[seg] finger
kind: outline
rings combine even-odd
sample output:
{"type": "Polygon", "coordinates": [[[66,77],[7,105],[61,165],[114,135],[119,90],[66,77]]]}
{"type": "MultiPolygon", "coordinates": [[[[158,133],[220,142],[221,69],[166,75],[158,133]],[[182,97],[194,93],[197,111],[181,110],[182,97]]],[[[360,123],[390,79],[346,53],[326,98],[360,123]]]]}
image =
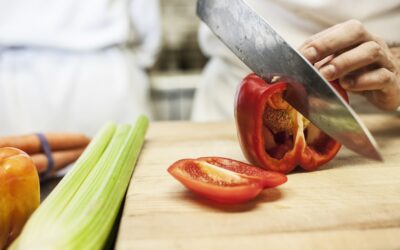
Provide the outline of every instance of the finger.
{"type": "Polygon", "coordinates": [[[323,67],[325,65],[329,63],[334,57],[334,55],[329,55],[331,56],[326,57],[320,61],[315,63],[315,65],[314,63],[315,68],[319,69],[323,67]]]}
{"type": "Polygon", "coordinates": [[[336,53],[345,49],[362,43],[373,39],[373,37],[368,33],[360,22],[355,20],[351,20],[346,22],[338,28],[332,30],[328,32],[316,39],[308,43],[307,46],[303,47],[300,51],[312,64],[328,56],[336,53]]]}
{"type": "MultiPolygon", "coordinates": [[[[315,63],[314,62],[314,66],[318,69],[322,68],[323,66],[328,64],[334,57],[335,59],[335,55],[331,54],[333,55],[330,55],[315,63]]],[[[350,49],[352,49],[356,46],[354,46],[349,48],[348,49],[337,52],[337,54],[341,54],[346,51],[350,49]]]]}
{"type": "Polygon", "coordinates": [[[339,28],[344,25],[344,23],[341,23],[337,24],[321,31],[311,36],[305,40],[299,48],[301,49],[305,47],[310,43],[315,40],[318,39],[328,33],[335,29],[339,28]]]}
{"type": "Polygon", "coordinates": [[[366,91],[379,90],[385,93],[386,92],[390,91],[391,87],[393,86],[395,77],[394,73],[390,71],[385,68],[379,68],[371,71],[355,74],[351,75],[353,76],[348,76],[340,79],[339,82],[341,86],[345,89],[349,91],[356,91],[354,92],[366,91]]]}
{"type": "Polygon", "coordinates": [[[397,90],[397,95],[388,95],[380,91],[369,91],[365,92],[364,96],[372,103],[379,108],[383,110],[392,111],[397,109],[400,105],[400,89],[398,92],[397,90]]]}
{"type": "Polygon", "coordinates": [[[388,58],[385,51],[377,42],[373,41],[369,41],[358,46],[337,56],[330,61],[327,65],[323,66],[320,70],[321,73],[326,79],[331,81],[344,76],[349,73],[355,71],[364,67],[371,64],[377,63],[381,66],[389,69],[393,69],[393,64],[388,58]]]}

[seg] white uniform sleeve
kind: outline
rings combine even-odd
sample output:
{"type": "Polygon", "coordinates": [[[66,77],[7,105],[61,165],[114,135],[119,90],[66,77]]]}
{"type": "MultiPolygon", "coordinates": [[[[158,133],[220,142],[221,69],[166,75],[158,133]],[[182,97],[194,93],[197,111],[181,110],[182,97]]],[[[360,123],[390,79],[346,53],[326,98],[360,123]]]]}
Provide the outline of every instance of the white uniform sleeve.
{"type": "Polygon", "coordinates": [[[159,0],[131,0],[130,5],[130,16],[132,24],[135,34],[134,50],[137,60],[138,65],[143,68],[147,68],[152,66],[156,60],[156,56],[160,50],[161,44],[161,34],[162,36],[160,17],[160,7],[159,0]]]}

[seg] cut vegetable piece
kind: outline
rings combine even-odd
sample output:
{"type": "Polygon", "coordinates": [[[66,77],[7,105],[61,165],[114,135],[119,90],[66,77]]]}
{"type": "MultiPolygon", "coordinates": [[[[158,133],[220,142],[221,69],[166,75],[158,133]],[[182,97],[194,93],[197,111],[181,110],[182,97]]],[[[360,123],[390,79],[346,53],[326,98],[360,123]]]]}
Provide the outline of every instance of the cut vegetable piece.
{"type": "MultiPolygon", "coordinates": [[[[290,173],[297,165],[307,170],[314,170],[334,158],[341,146],[339,143],[327,135],[312,124],[285,101],[284,97],[288,88],[288,83],[280,79],[276,78],[274,83],[267,82],[263,79],[255,74],[249,74],[239,85],[235,100],[235,116],[238,135],[242,151],[248,161],[255,165],[266,169],[283,173],[290,173]]],[[[335,81],[330,84],[347,100],[346,92],[335,81]]]]}
{"type": "Polygon", "coordinates": [[[113,124],[107,125],[92,142],[72,170],[63,180],[61,187],[51,193],[49,202],[46,200],[29,221],[21,236],[16,243],[12,245],[13,249],[102,249],[112,228],[122,202],[142,146],[148,125],[147,117],[140,116],[135,127],[128,125],[121,125],[117,127],[113,124]],[[60,205],[55,201],[63,201],[60,205]]]}
{"type": "Polygon", "coordinates": [[[226,158],[220,157],[202,157],[197,159],[199,160],[207,162],[221,168],[227,169],[234,172],[242,175],[248,178],[253,178],[258,179],[261,181],[264,188],[272,188],[281,185],[287,181],[286,175],[277,172],[269,171],[251,165],[243,162],[226,158]]]}
{"type": "Polygon", "coordinates": [[[244,202],[254,198],[265,188],[277,186],[287,181],[286,176],[282,174],[266,171],[239,161],[220,157],[204,157],[196,159],[183,159],[176,162],[168,168],[168,172],[189,189],[198,194],[204,197],[217,202],[231,204],[244,202]]]}

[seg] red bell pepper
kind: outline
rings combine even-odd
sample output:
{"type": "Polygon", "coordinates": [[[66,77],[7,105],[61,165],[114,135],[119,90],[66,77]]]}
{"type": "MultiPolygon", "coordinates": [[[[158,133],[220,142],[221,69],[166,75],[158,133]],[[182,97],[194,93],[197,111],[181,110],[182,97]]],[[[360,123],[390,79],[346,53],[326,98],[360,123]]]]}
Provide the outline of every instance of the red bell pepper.
{"type": "Polygon", "coordinates": [[[239,203],[249,200],[257,196],[263,189],[275,187],[287,181],[287,177],[283,174],[267,171],[251,165],[235,160],[219,157],[203,157],[195,159],[183,159],[176,162],[168,168],[168,172],[189,189],[198,194],[204,197],[220,203],[224,203],[228,204],[239,203]]]}
{"type": "MultiPolygon", "coordinates": [[[[235,116],[239,139],[243,153],[248,161],[255,165],[266,169],[283,173],[289,173],[298,165],[307,170],[314,170],[334,157],[342,146],[337,142],[321,131],[306,119],[285,101],[282,97],[288,86],[286,82],[277,80],[273,83],[268,83],[255,74],[250,74],[243,80],[238,89],[235,101],[235,116]]],[[[333,87],[348,101],[347,93],[341,88],[339,84],[332,82],[333,87]]]]}

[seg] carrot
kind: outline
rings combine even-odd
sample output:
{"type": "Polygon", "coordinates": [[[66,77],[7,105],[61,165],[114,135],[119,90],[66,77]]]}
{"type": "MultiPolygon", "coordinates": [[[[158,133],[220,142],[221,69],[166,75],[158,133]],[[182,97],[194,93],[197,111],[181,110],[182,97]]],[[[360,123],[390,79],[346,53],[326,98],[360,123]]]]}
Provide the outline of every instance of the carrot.
{"type": "MultiPolygon", "coordinates": [[[[81,148],[58,151],[53,152],[52,155],[54,162],[54,166],[53,171],[50,175],[59,170],[63,168],[77,160],[84,150],[86,148],[84,147],[81,148]]],[[[48,167],[48,160],[45,154],[34,154],[30,156],[35,164],[39,174],[46,172],[48,167]]]]}
{"type": "MultiPolygon", "coordinates": [[[[81,148],[86,146],[90,141],[88,137],[82,134],[70,133],[44,133],[45,136],[52,151],[63,150],[81,148]]],[[[42,152],[42,147],[39,139],[36,134],[32,134],[28,135],[16,136],[4,137],[0,138],[0,147],[13,147],[18,148],[24,151],[29,154],[34,154],[42,152]]]]}

